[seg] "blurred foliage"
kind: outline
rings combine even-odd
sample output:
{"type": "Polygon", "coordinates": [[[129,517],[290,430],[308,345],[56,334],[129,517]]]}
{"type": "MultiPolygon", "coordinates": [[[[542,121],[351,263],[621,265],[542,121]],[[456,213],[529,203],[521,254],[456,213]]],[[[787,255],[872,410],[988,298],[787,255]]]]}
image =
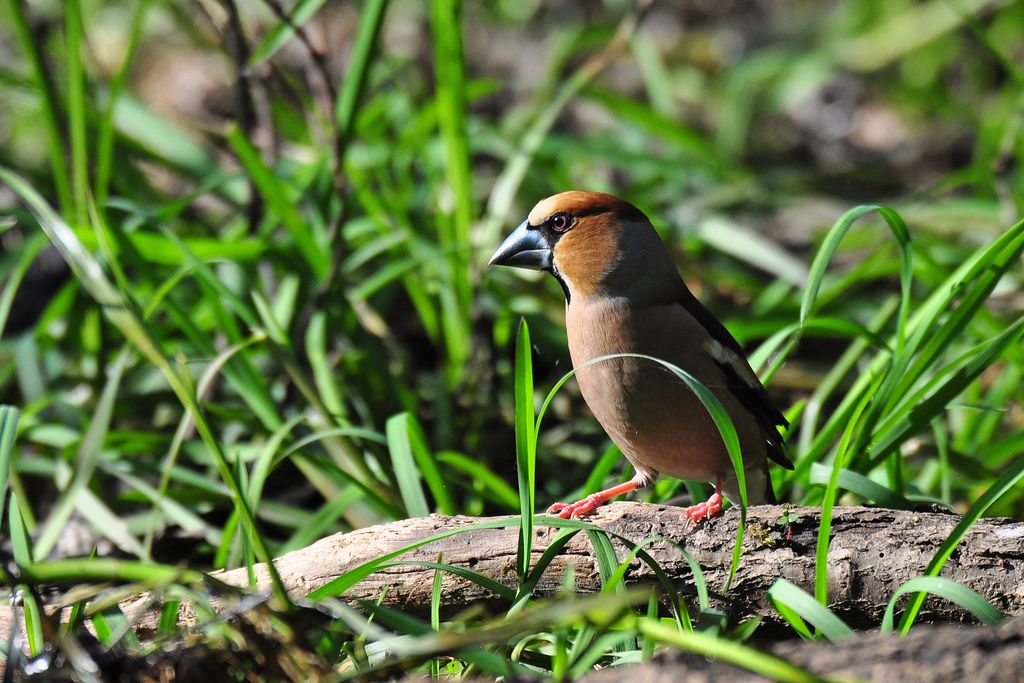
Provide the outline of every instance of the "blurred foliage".
{"type": "MultiPolygon", "coordinates": [[[[536,2],[197,0],[5,0],[0,7],[0,208],[0,402],[20,408],[7,482],[19,523],[44,557],[101,554],[227,568],[300,547],[328,533],[433,510],[475,514],[516,512],[514,337],[521,316],[531,320],[537,400],[569,369],[558,287],[544,278],[484,270],[488,254],[539,198],[571,187],[610,190],[644,209],[673,250],[687,282],[753,353],[764,339],[778,340],[758,357],[795,425],[789,438],[798,472],[776,479],[784,499],[817,504],[844,489],[848,500],[936,499],[963,510],[992,490],[991,512],[1021,515],[1024,494],[1015,477],[1024,443],[1023,359],[1014,324],[1024,306],[1013,243],[992,249],[1024,207],[1024,3],[980,0],[708,3],[536,2]],[[950,336],[907,357],[908,381],[886,387],[885,406],[862,408],[859,432],[840,434],[845,396],[868,396],[890,361],[863,337],[851,341],[849,324],[899,344],[899,303],[911,315],[932,309],[919,341],[946,330],[950,336]],[[900,299],[901,251],[875,213],[853,224],[837,252],[819,250],[829,226],[862,201],[893,206],[910,228],[913,284],[900,299]],[[937,386],[943,392],[927,422],[899,425],[937,386]],[[980,253],[1004,277],[953,276],[980,253]],[[814,253],[827,253],[816,299],[804,301],[814,253]],[[808,305],[824,323],[793,329],[808,305]],[[892,437],[881,454],[867,449],[879,435],[892,437]]],[[[553,400],[536,451],[539,506],[622,480],[617,458],[570,383],[553,400]]],[[[666,480],[646,496],[672,500],[680,483],[666,480]]]]}

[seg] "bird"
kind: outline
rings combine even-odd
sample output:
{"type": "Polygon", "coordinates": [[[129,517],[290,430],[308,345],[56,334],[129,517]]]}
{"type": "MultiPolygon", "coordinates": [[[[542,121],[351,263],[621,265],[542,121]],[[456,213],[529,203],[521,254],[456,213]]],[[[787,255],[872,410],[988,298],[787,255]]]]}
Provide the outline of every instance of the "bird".
{"type": "Polygon", "coordinates": [[[739,438],[749,505],[776,503],[768,469],[769,459],[788,469],[794,468],[786,454],[782,431],[789,425],[750,366],[742,347],[723,325],[688,289],[669,253],[647,216],[629,202],[608,193],[576,190],[558,193],[537,203],[526,218],[498,247],[487,265],[535,269],[552,274],[565,295],[568,347],[582,397],[600,424],[636,472],[632,479],[572,503],[554,503],[547,512],[561,518],[581,518],[613,498],[651,485],[662,475],[714,484],[716,492],[706,501],[686,508],[683,518],[694,524],[722,512],[723,496],[735,505],[740,499],[738,480],[720,431],[696,394],[671,369],[648,359],[627,356],[588,362],[612,354],[642,354],[666,361],[689,373],[712,392],[728,412],[739,438]]]}

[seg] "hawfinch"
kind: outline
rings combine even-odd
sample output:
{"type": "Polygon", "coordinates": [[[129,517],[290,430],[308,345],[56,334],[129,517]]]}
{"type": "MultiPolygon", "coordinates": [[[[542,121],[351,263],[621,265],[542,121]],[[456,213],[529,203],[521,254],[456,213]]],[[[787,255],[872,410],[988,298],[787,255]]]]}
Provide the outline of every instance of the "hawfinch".
{"type": "Polygon", "coordinates": [[[721,323],[688,290],[654,228],[643,213],[627,202],[603,192],[569,191],[542,200],[498,248],[488,264],[543,270],[552,274],[565,293],[568,345],[582,395],[598,421],[636,470],[633,479],[570,504],[556,503],[548,512],[562,518],[582,517],[617,495],[651,485],[660,474],[715,483],[715,494],[706,502],[688,508],[685,515],[694,522],[721,512],[723,494],[734,503],[740,500],[737,479],[720,432],[697,396],[670,369],[647,359],[619,358],[586,364],[588,360],[618,352],[654,356],[687,371],[714,393],[729,413],[740,440],[749,504],[775,503],[768,471],[768,459],[790,469],[779,428],[789,426],[746,361],[742,348],[721,323]]]}

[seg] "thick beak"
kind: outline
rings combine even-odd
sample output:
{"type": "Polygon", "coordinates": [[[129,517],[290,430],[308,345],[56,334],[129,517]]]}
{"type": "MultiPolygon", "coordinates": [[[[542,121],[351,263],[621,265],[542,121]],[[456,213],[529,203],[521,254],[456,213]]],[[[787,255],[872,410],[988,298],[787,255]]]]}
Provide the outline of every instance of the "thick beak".
{"type": "Polygon", "coordinates": [[[489,261],[488,266],[500,265],[550,271],[552,267],[553,252],[552,246],[540,230],[530,227],[527,221],[523,221],[501,244],[489,261]]]}

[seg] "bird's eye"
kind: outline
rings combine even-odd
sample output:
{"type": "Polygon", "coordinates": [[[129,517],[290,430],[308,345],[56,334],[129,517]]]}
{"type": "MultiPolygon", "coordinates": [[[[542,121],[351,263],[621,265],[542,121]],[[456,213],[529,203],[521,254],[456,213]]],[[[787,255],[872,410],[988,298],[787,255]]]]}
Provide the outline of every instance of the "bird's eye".
{"type": "Polygon", "coordinates": [[[549,224],[552,229],[557,232],[562,233],[566,232],[571,226],[571,217],[565,213],[557,213],[549,219],[549,224]]]}

